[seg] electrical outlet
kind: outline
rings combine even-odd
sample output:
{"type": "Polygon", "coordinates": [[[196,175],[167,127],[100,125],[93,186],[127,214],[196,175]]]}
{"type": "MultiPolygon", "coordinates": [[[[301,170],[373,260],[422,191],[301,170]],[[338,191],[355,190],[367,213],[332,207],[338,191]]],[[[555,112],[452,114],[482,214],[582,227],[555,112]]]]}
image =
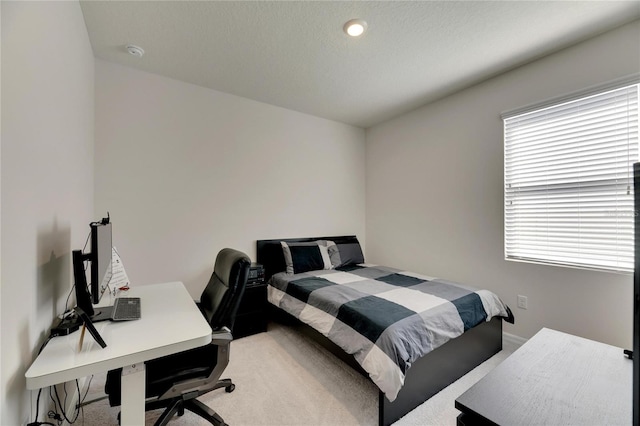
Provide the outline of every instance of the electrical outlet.
{"type": "Polygon", "coordinates": [[[522,295],[518,295],[517,298],[517,304],[518,308],[523,309],[527,309],[528,307],[528,302],[527,297],[522,295]]]}

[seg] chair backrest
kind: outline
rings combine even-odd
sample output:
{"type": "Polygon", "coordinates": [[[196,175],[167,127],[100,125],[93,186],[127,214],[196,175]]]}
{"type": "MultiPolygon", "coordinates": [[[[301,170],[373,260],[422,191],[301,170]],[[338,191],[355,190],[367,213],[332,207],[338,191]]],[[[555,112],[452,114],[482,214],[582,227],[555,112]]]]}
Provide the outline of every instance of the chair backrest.
{"type": "Polygon", "coordinates": [[[200,309],[214,331],[226,326],[232,331],[237,310],[247,282],[251,261],[247,255],[234,249],[226,248],[218,253],[212,275],[200,298],[200,309]]]}

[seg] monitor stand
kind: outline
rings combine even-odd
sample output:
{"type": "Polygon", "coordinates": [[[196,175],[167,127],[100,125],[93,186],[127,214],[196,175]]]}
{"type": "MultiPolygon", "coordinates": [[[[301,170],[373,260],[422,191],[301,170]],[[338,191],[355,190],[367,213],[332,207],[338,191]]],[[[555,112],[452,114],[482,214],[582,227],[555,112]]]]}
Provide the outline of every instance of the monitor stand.
{"type": "MultiPolygon", "coordinates": [[[[72,316],[63,319],[55,326],[51,329],[50,335],[51,337],[58,336],[64,336],[72,333],[78,330],[83,323],[83,320],[78,316],[72,316]]],[[[113,312],[113,306],[104,306],[100,307],[94,307],[94,314],[90,318],[92,323],[108,320],[111,320],[112,310],[113,312]]]]}
{"type": "Polygon", "coordinates": [[[94,307],[94,313],[90,318],[93,323],[107,320],[111,320],[112,313],[114,307],[112,306],[103,306],[99,307],[94,307]]]}
{"type": "MultiPolygon", "coordinates": [[[[93,322],[89,316],[80,308],[76,307],[75,309],[80,319],[86,328],[90,333],[96,342],[104,349],[107,345],[93,325],[93,322]]],[[[82,345],[84,333],[84,327],[83,332],[80,338],[80,344],[79,351],[82,345]]]]}

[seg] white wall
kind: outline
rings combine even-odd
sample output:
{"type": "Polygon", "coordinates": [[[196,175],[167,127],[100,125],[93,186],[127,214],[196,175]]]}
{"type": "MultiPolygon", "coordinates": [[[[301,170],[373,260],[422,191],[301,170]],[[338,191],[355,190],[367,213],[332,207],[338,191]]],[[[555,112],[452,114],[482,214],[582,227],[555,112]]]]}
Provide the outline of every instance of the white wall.
{"type": "Polygon", "coordinates": [[[598,84],[640,71],[640,22],[635,22],[524,66],[387,122],[368,129],[366,143],[366,227],[368,260],[397,266],[493,290],[512,308],[516,317],[516,326],[507,325],[504,331],[528,338],[544,326],[628,348],[632,345],[632,276],[504,261],[503,245],[503,133],[500,113],[598,84]],[[528,296],[529,310],[516,309],[517,294],[528,296]]]}
{"type": "Polygon", "coordinates": [[[255,261],[255,240],[261,239],[342,234],[357,234],[364,241],[365,200],[364,129],[353,127],[98,60],[96,64],[96,168],[95,172],[96,218],[110,212],[113,222],[113,238],[133,285],[174,280],[183,281],[194,297],[199,297],[212,271],[215,254],[226,246],[246,252],[255,261]]]}
{"type": "MultiPolygon", "coordinates": [[[[81,9],[77,2],[3,2],[1,6],[2,42],[1,192],[1,325],[1,425],[24,425],[30,419],[29,394],[26,390],[24,376],[56,315],[64,311],[64,303],[71,288],[71,250],[83,247],[93,215],[94,66],[94,61],[81,9]]],[[[42,405],[49,398],[43,394],[42,405]]],[[[41,421],[47,416],[41,411],[41,421]]]]}

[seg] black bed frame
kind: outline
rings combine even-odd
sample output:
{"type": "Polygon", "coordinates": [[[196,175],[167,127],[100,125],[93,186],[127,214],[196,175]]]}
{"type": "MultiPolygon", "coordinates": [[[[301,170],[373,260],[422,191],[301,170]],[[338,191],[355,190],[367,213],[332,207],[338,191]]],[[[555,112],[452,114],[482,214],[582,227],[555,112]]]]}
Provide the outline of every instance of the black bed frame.
{"type": "MultiPolygon", "coordinates": [[[[383,393],[379,390],[379,425],[386,426],[391,424],[467,373],[502,349],[502,319],[496,317],[469,330],[457,338],[453,339],[414,362],[407,372],[404,385],[393,402],[389,401],[383,393]]],[[[304,242],[322,239],[336,241],[353,240],[354,236],[340,236],[336,237],[324,237],[266,240],[257,240],[257,262],[265,267],[265,280],[269,280],[272,275],[285,270],[285,266],[280,241],[293,242],[304,242]]],[[[273,307],[272,318],[293,325],[363,375],[369,377],[354,358],[313,328],[301,322],[285,312],[273,307]]]]}

